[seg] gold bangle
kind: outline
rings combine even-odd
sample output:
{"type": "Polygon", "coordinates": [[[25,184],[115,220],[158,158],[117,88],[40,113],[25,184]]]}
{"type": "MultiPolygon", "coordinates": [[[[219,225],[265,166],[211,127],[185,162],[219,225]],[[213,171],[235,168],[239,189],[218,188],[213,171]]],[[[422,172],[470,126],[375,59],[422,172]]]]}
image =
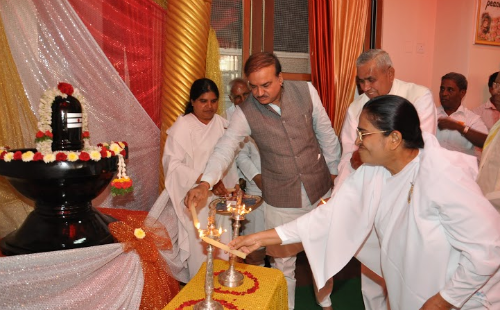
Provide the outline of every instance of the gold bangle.
{"type": "Polygon", "coordinates": [[[465,126],[462,132],[462,135],[468,134],[466,133],[469,131],[470,127],[469,126],[465,126]]]}

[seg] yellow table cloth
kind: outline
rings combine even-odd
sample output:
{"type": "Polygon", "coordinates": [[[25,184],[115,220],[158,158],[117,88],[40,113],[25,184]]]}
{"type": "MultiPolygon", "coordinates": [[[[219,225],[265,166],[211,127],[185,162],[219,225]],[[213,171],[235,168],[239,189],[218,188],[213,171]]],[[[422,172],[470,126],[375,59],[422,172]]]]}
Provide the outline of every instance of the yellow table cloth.
{"type": "MultiPolygon", "coordinates": [[[[235,268],[244,275],[244,283],[238,287],[231,288],[220,285],[218,281],[218,274],[229,268],[229,262],[215,259],[214,262],[214,290],[213,299],[221,303],[224,309],[245,310],[270,309],[275,310],[288,309],[287,292],[287,285],[283,274],[280,270],[244,264],[236,263],[235,268]]],[[[206,263],[204,263],[196,275],[171,301],[163,310],[170,310],[193,309],[194,305],[205,298],[205,285],[206,263]]]]}

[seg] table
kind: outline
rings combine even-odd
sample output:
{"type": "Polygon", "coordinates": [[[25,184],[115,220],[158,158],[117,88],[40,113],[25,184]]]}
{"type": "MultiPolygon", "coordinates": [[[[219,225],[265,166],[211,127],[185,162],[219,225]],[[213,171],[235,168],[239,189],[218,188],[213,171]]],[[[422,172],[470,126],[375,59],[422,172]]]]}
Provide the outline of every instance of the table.
{"type": "MultiPolygon", "coordinates": [[[[214,262],[214,290],[213,299],[221,303],[224,309],[244,310],[273,309],[275,310],[288,309],[287,290],[287,285],[283,273],[276,269],[267,268],[239,263],[235,263],[235,268],[244,275],[244,281],[241,286],[232,288],[221,286],[218,281],[217,277],[220,272],[228,269],[229,263],[225,261],[216,259],[214,262]]],[[[204,283],[205,283],[206,263],[203,263],[199,271],[183,289],[171,301],[163,310],[170,310],[193,309],[194,305],[205,298],[204,283]]]]}

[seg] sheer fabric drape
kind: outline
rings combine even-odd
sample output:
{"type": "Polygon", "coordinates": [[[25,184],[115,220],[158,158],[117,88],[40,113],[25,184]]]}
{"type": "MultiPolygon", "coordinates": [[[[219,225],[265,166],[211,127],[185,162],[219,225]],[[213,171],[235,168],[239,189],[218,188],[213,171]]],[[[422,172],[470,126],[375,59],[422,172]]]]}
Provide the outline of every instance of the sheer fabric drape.
{"type": "MultiPolygon", "coordinates": [[[[5,33],[2,21],[0,17],[0,146],[23,147],[33,147],[37,122],[33,112],[27,99],[13,59],[11,54],[5,33]]],[[[29,204],[20,199],[4,178],[0,178],[0,238],[18,228],[32,208],[29,204]]]]}
{"type": "Polygon", "coordinates": [[[318,1],[309,1],[309,12],[310,52],[312,83],[317,89],[333,125],[335,132],[339,135],[348,106],[352,102],[356,86],[355,82],[356,70],[355,61],[362,51],[366,28],[369,4],[368,0],[358,1],[316,0],[318,1]]]}
{"type": "Polygon", "coordinates": [[[133,179],[135,190],[133,195],[112,198],[109,192],[109,188],[94,201],[94,205],[105,207],[120,207],[135,210],[147,210],[152,206],[158,195],[159,139],[159,129],[139,103],[122,79],[71,6],[67,1],[50,0],[44,1],[24,1],[6,0],[0,2],[0,11],[9,45],[26,95],[33,111],[37,113],[39,99],[44,90],[55,85],[61,81],[65,81],[80,89],[86,99],[91,139],[92,144],[114,141],[128,141],[130,154],[126,172],[133,179]]]}
{"type": "Polygon", "coordinates": [[[149,0],[123,0],[119,1],[101,0],[68,0],[76,12],[117,71],[158,128],[160,127],[160,112],[162,64],[163,31],[165,12],[159,5],[149,0]]]}
{"type": "MultiPolygon", "coordinates": [[[[0,309],[25,309],[30,310],[51,309],[106,310],[139,309],[144,285],[144,280],[139,255],[134,251],[124,253],[121,243],[111,244],[86,248],[7,257],[0,258],[0,309]]],[[[166,227],[171,238],[175,238],[177,229],[176,222],[168,223],[170,209],[165,208],[169,197],[164,191],[156,201],[148,215],[151,219],[157,220],[166,227]]],[[[178,249],[175,245],[172,250],[159,251],[168,264],[171,272],[179,280],[187,282],[187,273],[177,259],[178,249]]]]}

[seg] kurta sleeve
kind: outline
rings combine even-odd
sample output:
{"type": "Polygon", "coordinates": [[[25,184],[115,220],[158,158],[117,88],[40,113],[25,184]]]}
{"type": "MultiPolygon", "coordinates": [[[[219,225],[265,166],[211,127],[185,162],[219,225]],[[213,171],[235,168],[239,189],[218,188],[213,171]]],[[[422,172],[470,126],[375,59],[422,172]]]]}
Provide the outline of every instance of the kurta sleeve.
{"type": "Polygon", "coordinates": [[[236,159],[236,163],[238,167],[246,179],[251,181],[258,174],[260,174],[260,171],[254,163],[251,157],[251,152],[249,143],[253,143],[252,141],[248,141],[240,151],[236,159]]]}
{"type": "Polygon", "coordinates": [[[346,114],[342,128],[341,135],[342,151],[342,155],[338,166],[339,174],[335,181],[336,188],[352,173],[355,171],[352,167],[350,162],[353,152],[359,148],[355,145],[356,135],[357,137],[356,130],[359,120],[357,114],[355,111],[357,103],[355,101],[350,105],[346,114]]]}
{"type": "Polygon", "coordinates": [[[236,109],[232,116],[229,126],[222,137],[219,140],[216,145],[213,153],[209,159],[201,180],[207,182],[212,186],[218,182],[222,177],[223,174],[232,163],[240,147],[240,143],[244,141],[245,137],[250,136],[251,130],[247,120],[244,114],[240,108],[236,106],[236,109]]]}
{"type": "Polygon", "coordinates": [[[278,234],[284,244],[301,241],[303,245],[311,267],[318,288],[322,288],[328,279],[341,270],[357,252],[373,228],[374,220],[380,200],[381,187],[382,181],[380,171],[384,168],[362,166],[348,178],[335,195],[325,204],[321,205],[297,219],[276,228],[278,234]]]}
{"type": "Polygon", "coordinates": [[[464,171],[460,169],[446,169],[437,181],[440,185],[439,192],[453,193],[454,199],[450,200],[448,195],[436,195],[440,198],[435,201],[443,229],[452,247],[460,251],[459,263],[451,278],[440,292],[445,299],[456,307],[459,308],[490,279],[500,266],[500,216],[482,194],[480,189],[471,177],[464,176],[464,171]]]}
{"type": "Polygon", "coordinates": [[[416,109],[419,116],[421,130],[435,135],[437,130],[437,114],[435,104],[431,93],[428,89],[422,96],[415,100],[414,105],[416,109]]]}
{"type": "Polygon", "coordinates": [[[326,163],[329,168],[330,174],[334,175],[338,175],[338,166],[341,154],[341,147],[337,136],[332,126],[331,121],[326,112],[317,91],[311,83],[308,83],[309,90],[313,106],[313,111],[312,115],[313,119],[313,127],[318,141],[322,150],[326,163]]]}

